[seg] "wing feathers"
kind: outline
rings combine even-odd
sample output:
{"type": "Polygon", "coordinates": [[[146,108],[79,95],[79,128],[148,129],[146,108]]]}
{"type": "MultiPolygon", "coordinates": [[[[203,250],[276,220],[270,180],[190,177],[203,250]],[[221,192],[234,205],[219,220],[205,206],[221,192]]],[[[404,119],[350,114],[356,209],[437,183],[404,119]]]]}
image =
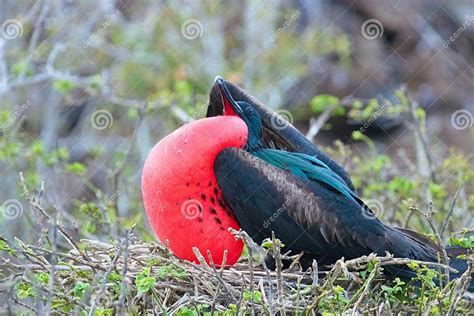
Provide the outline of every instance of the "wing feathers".
{"type": "Polygon", "coordinates": [[[363,218],[359,204],[314,181],[301,179],[284,170],[271,165],[247,152],[236,148],[229,148],[224,150],[218,155],[214,166],[215,174],[226,201],[234,212],[237,220],[243,229],[250,233],[256,242],[260,242],[266,237],[270,237],[272,231],[288,245],[289,249],[311,253],[317,256],[325,256],[350,257],[369,253],[375,236],[383,236],[384,228],[383,224],[375,218],[363,218]]]}
{"type": "Polygon", "coordinates": [[[383,255],[387,251],[398,257],[406,257],[420,260],[437,261],[436,249],[421,236],[413,232],[409,233],[384,224],[372,216],[367,216],[360,204],[324,184],[317,181],[298,177],[287,171],[274,166],[238,148],[226,148],[218,156],[214,165],[214,169],[218,183],[226,200],[240,225],[258,244],[271,235],[272,231],[287,245],[287,249],[297,252],[303,251],[316,259],[321,263],[331,263],[342,257],[353,258],[373,252],[383,255]]]}

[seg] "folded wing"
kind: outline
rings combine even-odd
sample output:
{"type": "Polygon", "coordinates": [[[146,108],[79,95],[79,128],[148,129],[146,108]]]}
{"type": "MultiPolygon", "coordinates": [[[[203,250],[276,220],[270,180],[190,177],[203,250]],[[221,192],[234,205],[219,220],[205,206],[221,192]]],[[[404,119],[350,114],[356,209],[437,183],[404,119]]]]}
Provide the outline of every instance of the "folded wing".
{"type": "MultiPolygon", "coordinates": [[[[325,178],[324,171],[318,176],[305,177],[273,165],[243,150],[236,148],[226,148],[218,156],[214,165],[215,174],[224,197],[232,210],[239,224],[257,243],[270,236],[272,231],[286,244],[286,248],[298,252],[303,251],[315,258],[321,263],[331,263],[342,257],[349,259],[374,252],[383,255],[388,251],[398,257],[406,257],[421,260],[435,261],[437,257],[435,248],[432,243],[427,243],[425,238],[417,238],[385,224],[366,211],[356,199],[340,192],[336,187],[340,184],[339,180],[329,184],[317,177],[325,178]]],[[[304,168],[312,169],[311,163],[303,164],[304,168]]]]}

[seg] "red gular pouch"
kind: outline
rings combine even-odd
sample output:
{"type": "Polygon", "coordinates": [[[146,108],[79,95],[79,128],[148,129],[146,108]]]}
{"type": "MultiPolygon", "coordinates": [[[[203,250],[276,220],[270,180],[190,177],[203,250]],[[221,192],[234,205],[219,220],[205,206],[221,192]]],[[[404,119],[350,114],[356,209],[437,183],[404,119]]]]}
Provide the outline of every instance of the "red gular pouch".
{"type": "Polygon", "coordinates": [[[210,251],[213,263],[218,266],[222,265],[224,251],[228,250],[226,266],[233,266],[240,257],[243,247],[242,241],[236,240],[227,228],[240,229],[219,188],[214,172],[214,162],[217,156],[224,148],[233,147],[241,148],[247,143],[248,131],[245,122],[236,116],[220,116],[194,121],[184,125],[158,142],[152,149],[145,162],[142,175],[142,192],[144,204],[148,219],[158,239],[163,242],[167,241],[170,250],[179,258],[198,263],[192,247],[197,247],[209,263],[207,252],[210,251]]]}

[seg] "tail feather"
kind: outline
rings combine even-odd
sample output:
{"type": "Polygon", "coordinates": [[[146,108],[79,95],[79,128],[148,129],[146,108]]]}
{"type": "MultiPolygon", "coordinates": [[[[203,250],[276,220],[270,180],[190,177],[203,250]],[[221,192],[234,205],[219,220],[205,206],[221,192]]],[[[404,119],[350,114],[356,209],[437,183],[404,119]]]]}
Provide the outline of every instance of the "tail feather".
{"type": "MultiPolygon", "coordinates": [[[[449,266],[454,269],[458,271],[458,273],[450,273],[450,279],[459,278],[468,270],[468,265],[467,260],[457,257],[463,255],[468,255],[468,249],[459,247],[446,247],[446,251],[450,260],[449,266]]],[[[474,273],[471,272],[471,278],[470,283],[468,287],[468,291],[474,292],[474,273]]]]}
{"type": "MultiPolygon", "coordinates": [[[[411,230],[397,227],[396,230],[401,233],[410,246],[404,249],[410,248],[409,253],[414,254],[414,256],[407,256],[407,257],[418,260],[430,262],[438,262],[438,257],[441,250],[437,244],[427,237],[411,230]]],[[[455,247],[448,247],[445,249],[450,260],[449,265],[452,268],[458,271],[457,273],[450,273],[450,279],[460,278],[465,273],[468,268],[467,260],[458,257],[461,255],[467,255],[468,253],[467,248],[455,247]]],[[[388,274],[393,276],[397,276],[404,279],[411,279],[417,276],[416,272],[405,266],[389,266],[385,269],[388,274]]],[[[469,292],[474,292],[474,275],[471,275],[470,285],[468,287],[469,292]]]]}

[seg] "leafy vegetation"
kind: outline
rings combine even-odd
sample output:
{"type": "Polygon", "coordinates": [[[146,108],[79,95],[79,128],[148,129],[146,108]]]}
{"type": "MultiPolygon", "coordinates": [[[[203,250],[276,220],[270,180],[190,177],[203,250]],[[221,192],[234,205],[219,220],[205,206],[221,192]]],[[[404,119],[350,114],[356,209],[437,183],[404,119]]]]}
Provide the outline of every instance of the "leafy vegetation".
{"type": "MultiPolygon", "coordinates": [[[[153,144],[176,127],[206,114],[210,85],[217,72],[242,85],[272,107],[286,106],[295,125],[304,131],[314,125],[307,117],[320,118],[321,129],[312,138],[322,144],[323,133],[340,132],[340,126],[351,126],[349,132],[336,134],[340,139],[323,148],[347,169],[360,195],[379,218],[395,225],[419,231],[444,244],[474,250],[474,171],[472,154],[442,140],[440,133],[428,125],[429,112],[411,98],[405,86],[386,99],[371,92],[370,98],[345,97],[318,90],[302,104],[285,104],[287,88],[303,81],[321,80],[305,76],[315,61],[321,59],[321,70],[345,75],[332,77],[344,82],[346,72],[356,72],[355,46],[363,46],[341,28],[311,27],[300,33],[300,23],[290,23],[289,17],[302,14],[297,7],[270,8],[250,0],[244,15],[240,3],[205,2],[190,11],[173,2],[128,3],[129,7],[116,8],[90,1],[47,6],[52,1],[38,1],[32,9],[24,2],[8,1],[1,10],[21,22],[22,35],[8,41],[0,31],[0,94],[3,103],[0,112],[0,169],[2,173],[0,196],[0,302],[0,313],[39,313],[101,315],[155,313],[185,315],[205,315],[272,314],[278,311],[301,315],[338,315],[350,313],[382,314],[397,313],[438,315],[472,313],[473,306],[465,289],[467,277],[448,281],[441,268],[405,261],[416,274],[415,280],[387,279],[383,273],[387,266],[400,262],[393,258],[369,256],[302,271],[295,265],[285,271],[267,271],[262,263],[263,254],[285,255],[285,245],[273,238],[257,246],[240,234],[247,246],[238,264],[230,270],[180,261],[156,240],[146,220],[140,192],[141,165],[153,144]],[[204,38],[187,39],[180,28],[195,14],[203,25],[204,38]],[[408,140],[399,141],[400,134],[383,131],[384,141],[374,131],[383,119],[396,122],[408,140]],[[235,24],[246,17],[245,27],[235,24]]],[[[469,126],[455,135],[472,141],[473,129],[469,126]]],[[[460,256],[472,261],[472,254],[460,256]]]]}

